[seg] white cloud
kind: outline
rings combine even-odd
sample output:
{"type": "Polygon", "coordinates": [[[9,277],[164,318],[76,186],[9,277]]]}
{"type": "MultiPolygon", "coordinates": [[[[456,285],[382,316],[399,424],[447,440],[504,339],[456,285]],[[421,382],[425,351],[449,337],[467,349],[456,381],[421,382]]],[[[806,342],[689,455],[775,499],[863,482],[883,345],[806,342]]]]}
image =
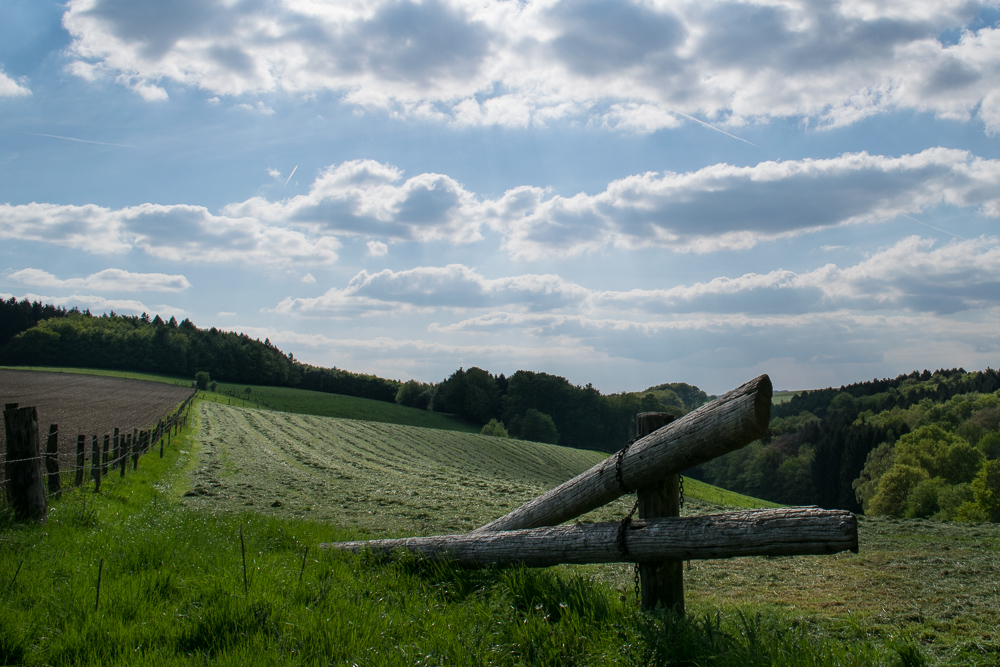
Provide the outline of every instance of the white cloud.
{"type": "Polygon", "coordinates": [[[991,134],[1000,130],[1000,27],[975,25],[977,13],[994,5],[990,0],[917,0],[905,3],[872,3],[865,0],[819,3],[802,0],[683,0],[668,3],[609,0],[540,0],[529,3],[475,3],[458,0],[358,0],[349,4],[283,0],[267,3],[164,1],[143,12],[121,11],[116,0],[71,0],[62,22],[72,37],[73,71],[83,75],[114,74],[142,94],[157,98],[165,80],[234,98],[276,93],[298,95],[327,90],[362,108],[388,108],[392,113],[458,123],[523,126],[569,116],[589,117],[607,125],[643,132],[675,125],[675,112],[734,127],[769,118],[800,117],[828,126],[849,124],[871,115],[906,109],[962,120],[978,117],[991,134]]]}
{"type": "Polygon", "coordinates": [[[749,248],[761,243],[845,225],[884,222],[944,205],[967,209],[988,217],[1000,217],[1000,163],[956,149],[932,148],[917,154],[892,157],[855,153],[832,158],[769,162],[743,167],[720,163],[691,172],[641,173],[611,182],[602,193],[564,196],[536,186],[517,186],[495,199],[481,198],[447,175],[424,172],[406,179],[398,168],[370,160],[356,160],[329,167],[315,178],[307,193],[274,202],[259,196],[226,206],[218,216],[199,206],[146,204],[115,210],[94,206],[0,205],[0,238],[44,241],[100,253],[125,252],[133,248],[173,261],[242,261],[270,264],[297,262],[325,264],[336,262],[340,236],[367,237],[368,254],[381,257],[388,239],[397,242],[468,244],[483,241],[490,230],[500,235],[500,248],[513,258],[532,260],[566,257],[613,247],[621,249],[664,248],[678,252],[702,253],[749,248]]]}
{"type": "Polygon", "coordinates": [[[173,292],[185,290],[191,286],[185,276],[156,273],[135,273],[119,269],[106,269],[82,278],[59,279],[51,273],[38,269],[28,268],[11,273],[9,278],[23,284],[45,287],[53,287],[69,289],[90,289],[94,290],[140,292],[149,291],[160,291],[173,292]]]}
{"type": "Polygon", "coordinates": [[[317,177],[307,194],[276,202],[257,197],[225,207],[224,212],[227,216],[248,217],[275,224],[290,224],[322,232],[426,242],[444,240],[456,243],[470,243],[481,239],[482,216],[475,196],[450,177],[432,173],[423,173],[404,180],[402,172],[395,167],[370,160],[354,160],[330,167],[317,177]]]}
{"type": "Polygon", "coordinates": [[[152,256],[175,261],[206,262],[245,262],[268,265],[280,265],[288,262],[326,264],[335,263],[340,243],[335,237],[320,234],[314,235],[249,218],[212,215],[206,208],[197,206],[144,204],[115,210],[93,205],[71,206],[32,203],[25,205],[0,204],[0,238],[46,242],[80,249],[97,254],[123,253],[136,248],[152,256]]]}
{"type": "Polygon", "coordinates": [[[1000,308],[1000,240],[993,236],[970,240],[955,240],[936,248],[934,241],[912,235],[846,268],[829,264],[801,273],[780,269],[764,274],[746,274],[736,277],[719,276],[711,281],[656,290],[638,289],[623,291],[593,290],[551,274],[528,274],[489,279],[468,266],[420,267],[403,271],[384,270],[376,273],[361,271],[342,289],[334,287],[319,297],[286,298],[277,305],[274,312],[321,317],[350,317],[409,312],[442,313],[446,311],[477,313],[459,322],[433,325],[435,330],[496,332],[514,329],[540,331],[571,322],[600,322],[602,328],[644,329],[677,326],[688,329],[694,323],[703,328],[711,322],[748,322],[754,319],[812,317],[837,312],[926,313],[944,315],[986,308],[1000,308]]]}
{"type": "Polygon", "coordinates": [[[554,196],[539,188],[517,188],[486,204],[494,228],[505,233],[503,247],[514,258],[537,259],[557,254],[572,255],[612,245],[627,248],[661,246],[686,253],[749,248],[758,243],[846,224],[883,221],[943,204],[978,209],[982,215],[1000,216],[1000,161],[982,159],[960,150],[935,148],[896,158],[863,153],[847,154],[832,159],[765,162],[744,168],[721,163],[688,173],[641,173],[610,183],[605,191],[596,195],[554,196]]]}
{"type": "Polygon", "coordinates": [[[579,303],[587,294],[586,290],[555,275],[523,275],[489,280],[470,267],[454,264],[443,267],[422,267],[401,271],[384,270],[376,273],[359,272],[344,289],[333,288],[316,298],[286,298],[275,307],[276,312],[316,316],[339,316],[420,310],[433,312],[440,308],[461,309],[492,307],[515,304],[531,309],[556,309],[579,303]]]}
{"type": "Polygon", "coordinates": [[[76,294],[60,296],[48,296],[31,293],[13,297],[19,300],[25,299],[32,302],[37,301],[46,304],[70,309],[75,307],[82,311],[89,310],[94,314],[107,313],[113,311],[119,314],[139,314],[145,312],[153,316],[158,313],[162,317],[183,316],[185,312],[181,309],[166,305],[151,307],[138,300],[128,299],[109,299],[99,295],[76,294]]]}
{"type": "Polygon", "coordinates": [[[7,97],[22,97],[32,95],[31,90],[21,82],[16,81],[8,76],[4,71],[2,66],[0,66],[0,98],[7,97]]]}

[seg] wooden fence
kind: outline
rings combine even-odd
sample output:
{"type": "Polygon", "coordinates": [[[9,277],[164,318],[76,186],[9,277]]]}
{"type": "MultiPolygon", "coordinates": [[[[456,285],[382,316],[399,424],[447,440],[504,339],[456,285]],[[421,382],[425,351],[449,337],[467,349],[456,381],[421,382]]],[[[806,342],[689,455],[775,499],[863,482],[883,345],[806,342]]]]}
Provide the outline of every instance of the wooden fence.
{"type": "Polygon", "coordinates": [[[639,438],[587,471],[469,534],[322,544],[322,548],[388,554],[403,550],[472,567],[519,562],[531,566],[578,563],[634,562],[643,609],[662,605],[683,612],[683,560],[759,555],[773,556],[833,553],[858,549],[857,520],[851,512],[813,508],[789,508],[732,512],[692,517],[679,517],[679,472],[742,447],[766,434],[769,422],[772,391],[770,379],[764,374],[677,420],[662,413],[643,413],[636,418],[639,438]],[[635,490],[638,496],[635,507],[621,522],[559,525],[635,490]],[[638,509],[639,520],[632,519],[638,509]]]}
{"type": "MultiPolygon", "coordinates": [[[[7,403],[4,410],[6,445],[6,457],[4,463],[4,480],[0,485],[4,486],[7,500],[19,521],[46,520],[48,499],[61,497],[63,479],[59,466],[59,429],[57,424],[50,424],[44,454],[40,449],[37,411],[35,407],[19,407],[17,403],[7,403]]],[[[125,477],[129,462],[134,470],[138,469],[140,457],[158,444],[160,458],[164,456],[164,445],[186,425],[194,392],[174,411],[151,428],[124,433],[116,426],[113,434],[92,435],[90,441],[90,478],[93,482],[95,492],[100,492],[102,480],[118,468],[120,477],[125,477]]],[[[84,485],[87,456],[87,435],[79,433],[76,437],[75,462],[73,480],[75,487],[84,485]]]]}

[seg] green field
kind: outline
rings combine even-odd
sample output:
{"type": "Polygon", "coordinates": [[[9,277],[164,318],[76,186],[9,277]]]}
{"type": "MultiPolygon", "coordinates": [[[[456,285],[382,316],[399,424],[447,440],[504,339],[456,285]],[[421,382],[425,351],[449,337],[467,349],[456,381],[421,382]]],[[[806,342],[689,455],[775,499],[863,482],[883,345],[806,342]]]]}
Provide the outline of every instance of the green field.
{"type": "Polygon", "coordinates": [[[226,383],[219,383],[215,392],[228,398],[238,398],[247,404],[292,413],[400,424],[437,429],[476,433],[480,430],[477,426],[443,414],[370,399],[291,388],[267,387],[226,383]]]}
{"type": "Polygon", "coordinates": [[[781,404],[789,401],[796,395],[803,393],[801,390],[786,390],[782,391],[775,391],[772,395],[772,404],[781,404]]]}
{"type": "MultiPolygon", "coordinates": [[[[1000,665],[1000,556],[1000,525],[861,518],[859,554],[692,562],[684,571],[687,617],[638,611],[631,566],[620,565],[464,570],[412,559],[383,562],[317,550],[318,543],[372,537],[458,532],[473,529],[602,460],[605,454],[458,432],[231,406],[223,394],[202,394],[187,432],[172,441],[164,459],[149,456],[123,480],[110,477],[100,493],[72,489],[52,505],[45,526],[17,526],[0,507],[0,664],[467,665],[1000,665]]],[[[686,479],[683,514],[713,512],[731,506],[769,505],[686,479]]],[[[625,497],[582,519],[618,520],[628,512],[632,498],[625,497]]]]}
{"type": "Polygon", "coordinates": [[[799,559],[741,559],[719,564],[698,563],[687,573],[689,617],[640,612],[631,591],[631,569],[619,566],[468,570],[410,559],[383,563],[315,548],[321,542],[354,539],[378,530],[401,534],[468,526],[585,465],[601,454],[451,433],[476,449],[457,459],[456,441],[435,446],[429,430],[235,408],[202,402],[187,432],[173,439],[164,459],[148,456],[123,481],[111,476],[99,495],[85,489],[68,491],[52,508],[45,526],[16,526],[0,511],[0,663],[36,665],[120,664],[159,665],[447,665],[883,665],[924,664],[918,643],[893,628],[888,633],[865,617],[832,618],[807,608],[781,604],[803,586],[778,568],[799,559]],[[343,473],[355,490],[323,497],[314,489],[292,489],[289,474],[354,462],[343,473]],[[721,587],[740,597],[739,573],[750,571],[759,576],[736,603],[716,603],[721,587]],[[322,522],[293,515],[314,498],[317,506],[303,516],[321,516],[329,501],[341,501],[335,516],[322,522]],[[266,492],[283,490],[303,491],[280,506],[266,492]],[[299,427],[341,439],[306,443],[299,427]],[[403,489],[427,501],[401,498],[403,489]],[[263,435],[254,440],[242,424],[263,435]],[[410,515],[420,505],[428,516],[410,515]]]}

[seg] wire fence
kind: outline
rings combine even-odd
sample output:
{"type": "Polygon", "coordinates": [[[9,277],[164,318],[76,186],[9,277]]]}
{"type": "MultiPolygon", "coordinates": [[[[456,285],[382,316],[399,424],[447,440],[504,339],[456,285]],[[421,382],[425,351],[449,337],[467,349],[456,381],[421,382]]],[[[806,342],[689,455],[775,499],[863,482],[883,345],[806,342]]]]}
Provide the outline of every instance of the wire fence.
{"type": "Polygon", "coordinates": [[[47,498],[59,497],[62,491],[64,478],[72,479],[75,487],[81,487],[88,476],[94,482],[95,490],[100,488],[101,482],[117,469],[124,478],[130,458],[133,469],[137,469],[140,457],[158,444],[162,458],[164,442],[185,426],[196,391],[152,427],[126,429],[114,428],[114,434],[104,434],[102,438],[95,434],[88,436],[84,434],[62,434],[56,425],[51,425],[48,432],[44,434],[37,428],[39,455],[12,459],[5,456],[0,471],[0,488],[5,490],[14,481],[8,478],[8,473],[19,464],[37,461],[41,463],[43,479],[48,486],[47,498]],[[60,460],[70,465],[60,465],[60,460]]]}

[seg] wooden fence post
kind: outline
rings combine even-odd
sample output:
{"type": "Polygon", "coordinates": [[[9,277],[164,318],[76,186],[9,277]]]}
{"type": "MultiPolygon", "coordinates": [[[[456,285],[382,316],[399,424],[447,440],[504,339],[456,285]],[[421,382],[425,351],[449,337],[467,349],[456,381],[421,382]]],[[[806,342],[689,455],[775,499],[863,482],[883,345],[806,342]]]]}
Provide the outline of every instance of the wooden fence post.
{"type": "Polygon", "coordinates": [[[141,443],[140,436],[138,429],[134,429],[131,438],[131,448],[133,464],[133,470],[137,470],[139,458],[142,452],[141,449],[141,443]]]}
{"type": "MultiPolygon", "coordinates": [[[[680,614],[684,614],[684,594],[682,560],[665,560],[658,562],[639,562],[641,601],[641,607],[646,610],[654,609],[659,604],[680,614]]],[[[679,474],[675,473],[666,476],[661,481],[637,490],[638,514],[640,519],[648,519],[680,516],[679,474]]],[[[636,415],[636,437],[641,438],[672,422],[675,416],[662,412],[644,412],[636,415]]]]}
{"type": "Polygon", "coordinates": [[[47,517],[47,500],[45,492],[42,459],[39,452],[39,440],[36,408],[30,407],[18,408],[18,403],[5,404],[4,416],[6,444],[5,476],[7,497],[18,519],[24,521],[30,520],[45,521],[47,517]]]}
{"type": "Polygon", "coordinates": [[[112,443],[112,464],[117,466],[120,458],[121,443],[119,433],[119,428],[115,426],[112,443]]]}
{"type": "Polygon", "coordinates": [[[48,493],[58,499],[61,497],[61,480],[59,475],[58,452],[58,425],[51,423],[47,439],[45,460],[46,470],[48,478],[48,493]]]}
{"type": "Polygon", "coordinates": [[[109,462],[110,438],[110,434],[105,434],[103,440],[102,465],[101,464],[102,476],[107,476],[108,472],[109,462]]]}
{"type": "Polygon", "coordinates": [[[85,455],[85,435],[77,435],[76,465],[75,486],[78,487],[83,484],[85,455]]]}
{"type": "Polygon", "coordinates": [[[131,446],[131,436],[127,434],[123,434],[121,437],[121,454],[119,459],[120,469],[120,477],[125,478],[128,459],[131,446]]]}
{"type": "Polygon", "coordinates": [[[100,491],[101,479],[101,453],[100,446],[97,435],[92,435],[91,477],[94,481],[95,487],[95,493],[100,491]]]}

